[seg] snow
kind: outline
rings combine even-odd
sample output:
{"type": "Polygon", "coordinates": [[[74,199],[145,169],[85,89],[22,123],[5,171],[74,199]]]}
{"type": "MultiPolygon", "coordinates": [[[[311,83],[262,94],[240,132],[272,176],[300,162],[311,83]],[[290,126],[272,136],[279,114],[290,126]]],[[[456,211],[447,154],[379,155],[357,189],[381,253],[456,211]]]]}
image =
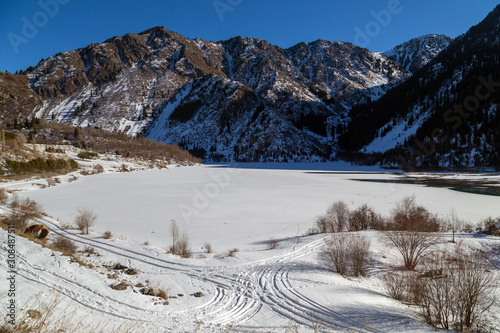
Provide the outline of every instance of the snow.
{"type": "MultiPolygon", "coordinates": [[[[65,234],[81,247],[92,246],[101,256],[84,257],[97,265],[119,262],[140,271],[136,276],[118,275],[134,284],[148,280],[154,285],[169,290],[169,295],[185,294],[169,301],[169,305],[154,304],[149,297],[129,290],[115,291],[108,287],[118,281],[106,278],[107,270],[101,267],[92,270],[69,262],[67,257],[52,255],[50,251],[17,236],[19,302],[40,291],[45,300],[52,292],[61,296],[61,307],[74,311],[74,318],[120,324],[127,318],[147,332],[195,332],[199,320],[203,332],[220,332],[234,324],[236,331],[280,332],[297,323],[300,332],[312,332],[315,323],[336,331],[361,330],[372,332],[433,332],[431,328],[425,324],[416,308],[407,306],[388,298],[381,279],[384,272],[397,257],[395,251],[386,247],[377,231],[360,232],[371,239],[374,263],[365,278],[344,278],[330,271],[320,255],[323,235],[305,236],[315,219],[334,201],[343,200],[351,209],[366,202],[382,214],[388,214],[396,201],[407,195],[415,194],[420,204],[439,214],[447,214],[453,206],[459,216],[474,223],[490,215],[497,216],[500,198],[416,185],[358,181],[367,179],[392,180],[401,176],[393,173],[383,173],[379,168],[357,167],[344,163],[293,164],[270,164],[208,165],[124,173],[108,173],[81,178],[76,181],[42,189],[23,183],[2,184],[4,188],[21,190],[18,195],[31,198],[42,204],[49,216],[39,221],[51,227],[52,234],[65,234]],[[193,259],[182,259],[164,252],[170,241],[169,228],[172,219],[188,233],[194,253],[193,259]],[[72,222],[79,208],[91,208],[99,217],[90,235],[81,235],[75,230],[62,228],[59,221],[72,222]],[[279,249],[267,250],[266,246],[270,236],[279,240],[279,249]],[[102,239],[100,234],[108,229],[116,236],[110,240],[102,239]],[[204,253],[203,246],[207,241],[214,247],[214,253],[204,253]],[[197,298],[190,295],[200,290],[205,296],[197,298]],[[228,249],[238,248],[234,257],[229,256],[228,249]]],[[[475,238],[466,234],[456,236],[476,246],[489,249],[499,241],[492,237],[475,238]]],[[[452,175],[455,179],[498,180],[499,175],[452,175]]],[[[0,259],[6,261],[6,241],[1,241],[0,259]]],[[[0,275],[7,275],[5,267],[0,266],[0,275]]],[[[2,240],[6,239],[6,231],[0,230],[2,240]]],[[[6,284],[2,284],[0,291],[4,294],[6,284]]]]}

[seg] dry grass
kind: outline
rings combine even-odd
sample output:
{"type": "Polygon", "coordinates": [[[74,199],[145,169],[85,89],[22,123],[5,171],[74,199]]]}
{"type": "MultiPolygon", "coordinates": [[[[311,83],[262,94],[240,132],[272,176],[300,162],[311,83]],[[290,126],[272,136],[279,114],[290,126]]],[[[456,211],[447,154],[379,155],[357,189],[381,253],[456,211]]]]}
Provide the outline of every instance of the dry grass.
{"type": "Polygon", "coordinates": [[[102,236],[104,240],[105,239],[110,239],[114,236],[113,235],[111,231],[105,231],[102,236]]]}
{"type": "Polygon", "coordinates": [[[66,255],[73,255],[76,253],[77,247],[70,239],[61,235],[58,235],[52,242],[52,244],[51,249],[59,251],[66,255]]]}
{"type": "Polygon", "coordinates": [[[209,254],[213,252],[213,249],[211,244],[210,243],[206,243],[203,245],[203,249],[204,248],[206,253],[209,254]]]}
{"type": "Polygon", "coordinates": [[[14,325],[7,323],[8,317],[2,316],[3,320],[0,324],[0,332],[4,333],[36,333],[59,332],[86,333],[84,332],[107,333],[129,333],[142,332],[138,325],[130,322],[125,322],[119,325],[113,325],[106,321],[102,320],[97,321],[93,318],[91,324],[83,322],[88,315],[76,320],[76,311],[68,311],[65,305],[61,303],[61,299],[56,294],[43,301],[41,294],[36,294],[18,309],[19,312],[14,325]],[[41,317],[37,319],[31,317],[28,311],[31,313],[38,311],[41,317]]]}
{"type": "Polygon", "coordinates": [[[235,253],[239,252],[239,249],[237,248],[232,248],[234,249],[230,249],[228,255],[230,257],[234,257],[235,255],[235,253]]]}

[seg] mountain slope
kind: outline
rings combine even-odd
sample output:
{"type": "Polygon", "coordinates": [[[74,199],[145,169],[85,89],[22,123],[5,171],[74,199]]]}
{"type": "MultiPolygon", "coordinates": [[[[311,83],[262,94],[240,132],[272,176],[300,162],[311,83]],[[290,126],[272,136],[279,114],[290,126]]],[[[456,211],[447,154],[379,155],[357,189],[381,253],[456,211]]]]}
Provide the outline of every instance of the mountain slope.
{"type": "Polygon", "coordinates": [[[429,34],[411,40],[401,44],[390,50],[382,53],[381,54],[386,57],[393,60],[398,63],[411,73],[415,73],[431,61],[443,50],[450,44],[453,39],[444,35],[429,34]]]}
{"type": "Polygon", "coordinates": [[[500,6],[497,6],[483,21],[455,40],[431,62],[407,81],[392,90],[376,102],[353,108],[350,114],[352,118],[347,131],[340,140],[341,147],[346,151],[385,152],[381,159],[382,163],[401,166],[412,169],[418,166],[434,167],[439,166],[449,166],[456,167],[479,166],[500,167],[500,145],[498,105],[500,101],[500,37],[500,6]]]}
{"type": "Polygon", "coordinates": [[[391,60],[348,43],[314,42],[306,45],[307,53],[301,44],[285,50],[260,39],[238,37],[216,43],[197,39],[192,40],[159,26],[140,33],[114,37],[100,44],[93,44],[78,50],[61,53],[41,61],[38,65],[14,76],[22,89],[15,89],[13,98],[3,93],[1,100],[6,107],[3,112],[11,125],[18,116],[17,109],[32,110],[30,115],[78,126],[93,126],[134,135],[145,134],[155,139],[197,150],[207,159],[278,160],[313,160],[329,158],[336,144],[336,138],[345,125],[347,110],[361,101],[376,99],[408,77],[407,72],[391,60]],[[166,110],[184,120],[168,118],[166,110]],[[11,100],[27,102],[19,106],[11,100]]]}

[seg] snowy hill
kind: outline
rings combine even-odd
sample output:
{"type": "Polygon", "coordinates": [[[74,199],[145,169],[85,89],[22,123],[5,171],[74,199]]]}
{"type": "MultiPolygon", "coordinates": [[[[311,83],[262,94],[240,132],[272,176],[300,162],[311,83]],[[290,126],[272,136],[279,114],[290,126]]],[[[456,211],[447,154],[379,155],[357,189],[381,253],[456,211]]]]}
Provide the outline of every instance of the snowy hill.
{"type": "Polygon", "coordinates": [[[390,50],[380,53],[384,56],[395,61],[405,68],[409,72],[414,73],[431,61],[443,50],[450,44],[453,39],[445,35],[429,34],[411,40],[401,44],[390,50]]]}
{"type": "Polygon", "coordinates": [[[500,6],[497,6],[483,21],[456,39],[434,59],[401,85],[397,86],[377,101],[353,108],[349,115],[352,120],[349,124],[346,132],[339,140],[340,146],[347,151],[358,151],[370,153],[384,153],[369,159],[385,164],[412,169],[416,167],[500,167],[500,136],[498,132],[500,118],[498,107],[500,100],[499,78],[500,30],[500,6]]]}

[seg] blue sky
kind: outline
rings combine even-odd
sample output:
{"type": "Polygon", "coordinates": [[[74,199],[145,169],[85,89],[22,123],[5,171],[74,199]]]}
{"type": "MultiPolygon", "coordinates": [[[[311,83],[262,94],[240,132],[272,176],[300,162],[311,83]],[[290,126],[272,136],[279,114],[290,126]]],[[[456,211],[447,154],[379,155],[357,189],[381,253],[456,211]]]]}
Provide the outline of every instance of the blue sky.
{"type": "Polygon", "coordinates": [[[258,37],[285,48],[302,41],[308,42],[320,39],[346,41],[366,47],[372,51],[385,51],[400,43],[421,35],[431,33],[444,34],[455,37],[465,32],[473,25],[477,24],[498,4],[498,0],[358,0],[351,1],[329,0],[146,0],[139,1],[123,0],[118,1],[92,0],[1,0],[0,5],[0,70],[13,72],[37,64],[39,60],[58,53],[83,47],[91,43],[99,43],[113,36],[140,32],[155,26],[161,26],[191,38],[198,37],[213,41],[224,40],[235,36],[258,37]]]}

